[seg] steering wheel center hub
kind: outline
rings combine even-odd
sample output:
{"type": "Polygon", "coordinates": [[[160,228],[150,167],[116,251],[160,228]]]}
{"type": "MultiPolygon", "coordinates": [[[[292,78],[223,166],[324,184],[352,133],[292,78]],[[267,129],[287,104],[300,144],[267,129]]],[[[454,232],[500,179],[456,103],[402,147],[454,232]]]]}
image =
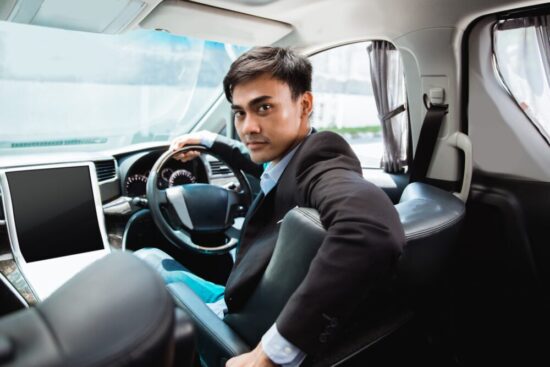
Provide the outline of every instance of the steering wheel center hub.
{"type": "Polygon", "coordinates": [[[232,226],[234,221],[231,213],[235,208],[236,202],[229,191],[221,187],[199,183],[197,184],[190,184],[173,187],[166,190],[168,200],[182,223],[187,229],[202,233],[211,233],[223,231],[232,226]]]}

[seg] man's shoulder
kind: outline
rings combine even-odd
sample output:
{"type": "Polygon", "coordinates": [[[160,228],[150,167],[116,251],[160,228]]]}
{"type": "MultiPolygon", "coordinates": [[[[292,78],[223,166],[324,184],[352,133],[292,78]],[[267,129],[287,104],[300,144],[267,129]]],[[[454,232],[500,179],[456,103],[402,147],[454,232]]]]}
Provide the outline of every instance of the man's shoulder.
{"type": "Polygon", "coordinates": [[[315,146],[319,149],[330,149],[336,146],[340,146],[345,147],[351,149],[348,142],[342,137],[338,134],[334,132],[330,131],[316,131],[308,136],[304,141],[304,145],[311,145],[315,146]]]}
{"type": "Polygon", "coordinates": [[[361,166],[359,161],[352,148],[346,140],[336,133],[329,131],[322,131],[320,132],[314,132],[305,139],[302,144],[294,159],[299,174],[309,170],[316,166],[318,171],[322,167],[322,171],[338,168],[349,169],[354,171],[361,172],[361,166]]]}
{"type": "Polygon", "coordinates": [[[307,159],[312,159],[316,157],[322,160],[328,159],[339,156],[346,156],[359,162],[353,150],[347,141],[338,134],[331,131],[322,131],[318,132],[315,132],[308,136],[303,142],[300,151],[300,157],[307,159]]]}

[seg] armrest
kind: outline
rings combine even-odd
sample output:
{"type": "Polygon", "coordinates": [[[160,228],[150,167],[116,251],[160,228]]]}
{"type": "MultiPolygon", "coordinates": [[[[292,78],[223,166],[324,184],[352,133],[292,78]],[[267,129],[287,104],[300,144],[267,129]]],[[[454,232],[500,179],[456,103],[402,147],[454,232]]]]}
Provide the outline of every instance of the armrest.
{"type": "Polygon", "coordinates": [[[225,366],[225,361],[234,356],[249,352],[251,348],[222,320],[184,283],[172,283],[167,286],[168,290],[174,297],[175,303],[186,312],[193,322],[195,326],[195,330],[198,337],[198,350],[202,360],[209,366],[225,366]]]}

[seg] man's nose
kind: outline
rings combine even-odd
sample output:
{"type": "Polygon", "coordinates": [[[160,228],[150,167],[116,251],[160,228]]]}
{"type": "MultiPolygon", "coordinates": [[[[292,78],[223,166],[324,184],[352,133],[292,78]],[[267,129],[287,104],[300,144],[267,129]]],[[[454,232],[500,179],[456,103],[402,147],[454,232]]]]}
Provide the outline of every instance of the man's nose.
{"type": "Polygon", "coordinates": [[[261,129],[259,124],[256,118],[250,114],[247,114],[244,119],[242,126],[242,133],[247,134],[255,134],[260,133],[261,129]]]}

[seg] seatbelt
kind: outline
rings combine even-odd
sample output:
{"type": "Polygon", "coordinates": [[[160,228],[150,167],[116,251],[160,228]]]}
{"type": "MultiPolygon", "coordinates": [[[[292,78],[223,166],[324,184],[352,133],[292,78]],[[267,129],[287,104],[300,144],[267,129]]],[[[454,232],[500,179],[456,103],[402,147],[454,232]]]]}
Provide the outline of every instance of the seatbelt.
{"type": "Polygon", "coordinates": [[[432,104],[427,102],[427,95],[424,95],[424,101],[427,111],[422,126],[410,173],[410,182],[423,182],[426,178],[427,174],[442,123],[444,117],[448,112],[448,104],[432,104]]]}

